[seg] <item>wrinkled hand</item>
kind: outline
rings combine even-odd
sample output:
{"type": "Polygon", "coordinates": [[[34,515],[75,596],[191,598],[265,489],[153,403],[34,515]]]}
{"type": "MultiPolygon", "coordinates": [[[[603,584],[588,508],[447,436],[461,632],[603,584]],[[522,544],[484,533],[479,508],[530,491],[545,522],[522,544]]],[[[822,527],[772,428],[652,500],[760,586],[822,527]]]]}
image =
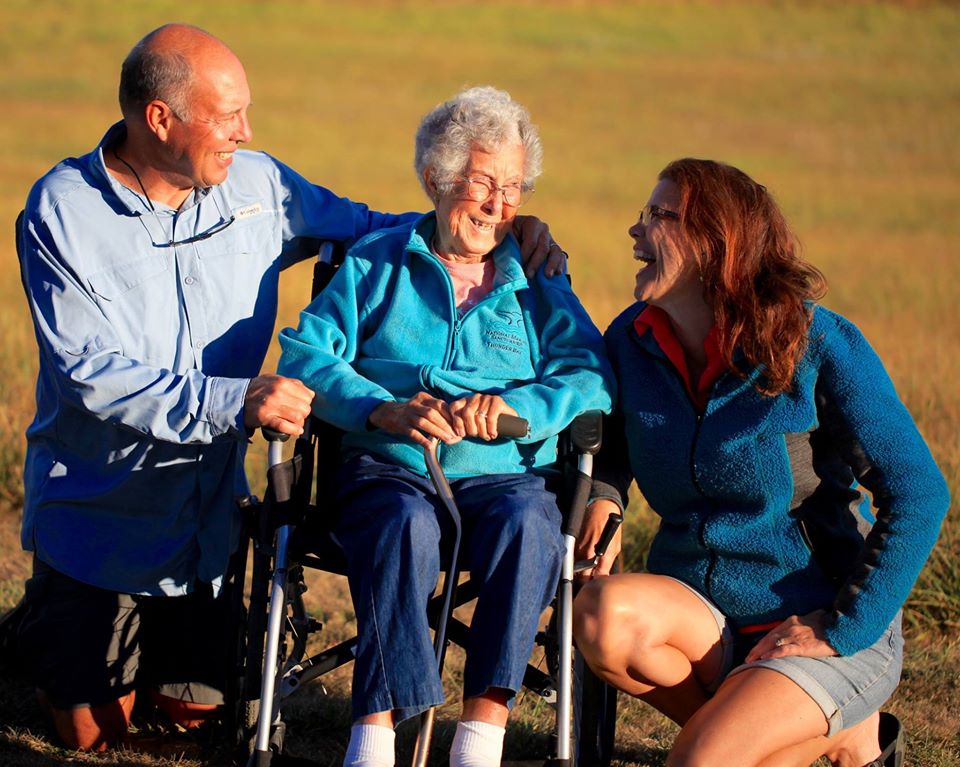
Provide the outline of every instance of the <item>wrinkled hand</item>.
{"type": "Polygon", "coordinates": [[[537,217],[531,216],[516,216],[514,220],[513,232],[520,245],[521,256],[526,276],[532,277],[543,262],[548,262],[544,273],[549,277],[564,273],[566,269],[567,255],[553,239],[550,234],[548,225],[537,217]]]}
{"type": "Polygon", "coordinates": [[[453,422],[448,404],[424,392],[420,392],[405,402],[385,401],[371,411],[368,420],[374,426],[390,433],[406,437],[425,448],[430,446],[432,438],[437,438],[449,445],[461,440],[461,436],[454,431],[453,422]]]}
{"type": "Polygon", "coordinates": [[[478,437],[486,441],[498,438],[497,425],[499,416],[504,413],[514,416],[518,413],[498,395],[483,394],[478,393],[451,403],[450,410],[454,427],[458,435],[462,437],[478,437]]]}
{"type": "Polygon", "coordinates": [[[264,375],[254,378],[249,382],[244,400],[244,424],[248,429],[253,430],[259,427],[266,427],[281,433],[297,436],[303,433],[304,422],[310,413],[314,392],[298,380],[274,375],[264,375]]]}
{"type": "MultiPolygon", "coordinates": [[[[575,549],[575,560],[592,559],[595,553],[595,547],[611,513],[620,513],[620,508],[614,502],[604,499],[597,499],[587,509],[575,549]]],[[[584,580],[588,580],[609,575],[613,565],[622,548],[622,524],[610,542],[605,553],[600,558],[593,569],[580,572],[577,577],[584,580]]]]}
{"type": "Polygon", "coordinates": [[[825,610],[818,610],[801,617],[791,616],[763,637],[754,647],[746,657],[746,663],[762,659],[791,656],[822,657],[837,656],[837,652],[826,640],[824,636],[827,614],[825,610]]]}

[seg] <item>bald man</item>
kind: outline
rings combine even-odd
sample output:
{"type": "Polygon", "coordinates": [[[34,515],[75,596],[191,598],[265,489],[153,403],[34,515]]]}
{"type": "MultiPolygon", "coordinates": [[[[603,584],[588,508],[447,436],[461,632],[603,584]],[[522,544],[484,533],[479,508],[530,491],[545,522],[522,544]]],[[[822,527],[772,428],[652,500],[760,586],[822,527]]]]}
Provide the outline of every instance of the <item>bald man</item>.
{"type": "MultiPolygon", "coordinates": [[[[124,738],[137,690],[146,690],[173,721],[193,726],[223,702],[229,622],[220,586],[239,536],[235,498],[248,492],[242,464],[250,432],[263,425],[290,435],[300,434],[314,394],[297,380],[259,374],[275,323],[279,272],[315,252],[320,239],[352,242],[371,231],[409,221],[411,216],[377,213],[311,183],[268,154],[239,149],[253,137],[247,113],[251,95],[242,63],[225,44],[197,27],[175,24],[155,29],[135,46],[122,65],[119,95],[123,119],[111,127],[91,154],[63,161],[38,181],[29,194],[18,239],[23,277],[40,351],[36,416],[28,429],[22,545],[34,554],[34,575],[28,582],[18,644],[63,742],[71,748],[101,750],[124,738]]],[[[550,252],[554,271],[563,262],[543,223],[529,217],[519,224],[526,251],[536,250],[528,269],[550,252]]]]}

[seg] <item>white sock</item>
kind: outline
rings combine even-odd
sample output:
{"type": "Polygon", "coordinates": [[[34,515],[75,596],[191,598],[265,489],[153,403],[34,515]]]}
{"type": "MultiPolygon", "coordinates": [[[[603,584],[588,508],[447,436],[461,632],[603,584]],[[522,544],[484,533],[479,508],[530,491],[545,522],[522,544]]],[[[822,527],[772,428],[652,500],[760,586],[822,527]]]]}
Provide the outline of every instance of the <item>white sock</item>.
{"type": "Polygon", "coordinates": [[[500,767],[505,728],[488,723],[474,720],[458,722],[450,753],[450,767],[500,767]]]}
{"type": "Polygon", "coordinates": [[[343,767],[394,767],[395,761],[395,732],[392,728],[380,725],[368,724],[354,724],[351,729],[351,735],[348,747],[343,762],[343,767]]]}

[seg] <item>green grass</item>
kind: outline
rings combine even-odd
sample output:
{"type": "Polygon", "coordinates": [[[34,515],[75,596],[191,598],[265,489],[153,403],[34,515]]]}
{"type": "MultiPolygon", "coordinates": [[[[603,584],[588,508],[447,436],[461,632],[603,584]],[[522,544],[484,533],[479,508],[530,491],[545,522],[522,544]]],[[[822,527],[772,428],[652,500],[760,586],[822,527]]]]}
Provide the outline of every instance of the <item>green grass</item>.
{"type": "MultiPolygon", "coordinates": [[[[168,20],[193,21],[229,42],[246,63],[254,99],[254,147],[268,150],[316,181],[381,210],[423,209],[426,204],[412,171],[412,138],[419,117],[465,84],[495,83],[526,104],[542,130],[546,168],[529,211],[549,221],[570,256],[575,288],[601,328],[630,300],[634,264],[626,231],[666,162],[685,154],[731,161],[764,182],[777,197],[800,235],[807,257],[826,272],[831,288],[825,302],[859,325],[880,353],[947,478],[955,501],[960,493],[960,5],[944,2],[116,2],[109,0],[7,0],[0,6],[0,224],[11,225],[33,181],[64,156],[87,152],[117,116],[116,89],[120,61],[139,35],[168,20]]],[[[907,622],[913,643],[904,682],[891,706],[909,720],[913,764],[960,765],[957,725],[943,711],[957,708],[955,639],[960,625],[960,523],[950,514],[939,543],[908,604],[907,622]]],[[[0,336],[4,342],[3,375],[0,375],[0,607],[16,598],[29,561],[16,550],[25,428],[31,416],[36,359],[32,330],[18,281],[12,236],[0,238],[0,252],[8,267],[0,279],[0,336]]],[[[620,728],[621,764],[661,765],[674,730],[637,703],[628,706],[620,728]]],[[[5,765],[55,765],[67,760],[22,727],[43,728],[28,709],[0,699],[0,724],[25,721],[8,713],[22,707],[27,723],[0,737],[0,759],[5,765]]],[[[307,295],[305,270],[291,270],[282,282],[280,326],[294,323],[307,295]]],[[[641,502],[630,521],[626,557],[640,564],[655,522],[641,502]]],[[[535,742],[541,714],[522,707],[508,756],[535,742]]],[[[249,474],[259,483],[263,450],[253,450],[249,474]]],[[[304,703],[303,722],[317,721],[316,699],[304,703]]]]}

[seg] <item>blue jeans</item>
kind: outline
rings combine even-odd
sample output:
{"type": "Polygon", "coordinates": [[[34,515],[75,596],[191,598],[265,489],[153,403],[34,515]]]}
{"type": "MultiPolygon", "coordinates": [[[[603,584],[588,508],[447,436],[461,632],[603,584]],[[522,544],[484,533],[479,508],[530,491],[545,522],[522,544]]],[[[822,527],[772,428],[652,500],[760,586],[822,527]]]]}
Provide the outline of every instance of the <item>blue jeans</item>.
{"type": "MultiPolygon", "coordinates": [[[[395,710],[398,722],[444,701],[426,614],[426,605],[435,588],[441,568],[441,547],[447,550],[454,529],[429,479],[365,453],[349,460],[341,467],[337,482],[337,538],[346,553],[349,581],[358,624],[358,642],[352,692],[354,719],[376,712],[395,710]]],[[[450,483],[462,519],[461,564],[481,586],[470,631],[464,675],[464,698],[480,695],[492,687],[515,693],[519,689],[541,615],[555,594],[563,552],[561,518],[554,495],[545,489],[543,478],[530,474],[507,474],[463,478],[450,483]]]]}

